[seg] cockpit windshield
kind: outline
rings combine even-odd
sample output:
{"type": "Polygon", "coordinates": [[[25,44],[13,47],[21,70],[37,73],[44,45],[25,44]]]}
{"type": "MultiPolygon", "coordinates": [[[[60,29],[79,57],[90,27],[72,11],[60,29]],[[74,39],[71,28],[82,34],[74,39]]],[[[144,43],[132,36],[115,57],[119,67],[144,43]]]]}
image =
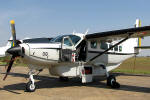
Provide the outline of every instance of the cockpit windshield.
{"type": "Polygon", "coordinates": [[[75,46],[76,44],[81,38],[79,36],[73,35],[62,35],[60,36],[59,36],[55,38],[54,38],[50,41],[51,43],[58,42],[62,42],[63,37],[69,36],[75,46]]]}

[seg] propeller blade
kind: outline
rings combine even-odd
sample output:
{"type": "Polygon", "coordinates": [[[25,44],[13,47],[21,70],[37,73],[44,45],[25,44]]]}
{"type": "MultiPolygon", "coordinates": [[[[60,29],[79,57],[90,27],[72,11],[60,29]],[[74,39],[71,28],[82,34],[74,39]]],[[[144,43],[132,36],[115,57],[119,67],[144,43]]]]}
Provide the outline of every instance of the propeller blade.
{"type": "Polygon", "coordinates": [[[15,55],[14,57],[13,55],[9,63],[6,73],[5,77],[3,79],[4,81],[7,77],[7,76],[9,73],[11,69],[15,59],[15,55]]]}
{"type": "Polygon", "coordinates": [[[16,36],[15,25],[15,21],[13,20],[10,21],[12,34],[13,39],[13,43],[12,47],[15,47],[16,45],[16,36]]]}

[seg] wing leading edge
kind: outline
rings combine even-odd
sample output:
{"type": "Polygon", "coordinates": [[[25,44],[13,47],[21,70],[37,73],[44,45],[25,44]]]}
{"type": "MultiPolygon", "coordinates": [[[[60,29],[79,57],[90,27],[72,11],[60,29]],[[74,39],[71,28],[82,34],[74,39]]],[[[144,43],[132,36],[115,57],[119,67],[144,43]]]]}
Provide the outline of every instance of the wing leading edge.
{"type": "Polygon", "coordinates": [[[119,39],[127,37],[128,35],[133,34],[129,37],[132,38],[136,38],[141,37],[150,36],[150,26],[146,26],[142,27],[132,28],[117,30],[111,31],[101,32],[90,34],[88,34],[84,37],[87,37],[85,38],[89,40],[90,38],[91,40],[94,39],[106,40],[106,41],[111,39],[112,41],[112,39],[121,38],[119,39]]]}

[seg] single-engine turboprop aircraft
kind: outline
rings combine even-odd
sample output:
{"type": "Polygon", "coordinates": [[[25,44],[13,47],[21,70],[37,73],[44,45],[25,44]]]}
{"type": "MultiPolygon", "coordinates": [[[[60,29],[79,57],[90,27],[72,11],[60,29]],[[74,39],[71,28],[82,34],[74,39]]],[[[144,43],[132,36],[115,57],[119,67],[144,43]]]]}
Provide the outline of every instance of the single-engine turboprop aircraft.
{"type": "Polygon", "coordinates": [[[138,54],[140,50],[134,48],[140,48],[141,46],[141,38],[146,36],[150,36],[150,26],[148,26],[140,27],[141,23],[139,19],[137,19],[136,22],[135,27],[133,28],[124,29],[111,31],[101,32],[89,34],[85,34],[75,33],[68,35],[62,35],[55,38],[39,38],[19,40],[16,39],[15,24],[14,20],[10,21],[11,25],[12,35],[12,44],[9,48],[5,48],[4,52],[2,56],[6,56],[7,55],[11,56],[11,60],[10,60],[6,74],[3,80],[5,80],[10,71],[14,61],[15,61],[16,57],[20,57],[23,61],[25,63],[29,66],[30,69],[29,74],[29,81],[26,85],[26,90],[30,92],[31,92],[35,91],[36,87],[33,76],[35,73],[35,71],[40,71],[45,68],[49,69],[49,74],[59,76],[61,80],[67,80],[69,76],[70,77],[79,77],[82,79],[82,83],[92,82],[92,79],[96,76],[106,76],[107,78],[107,85],[113,88],[118,88],[121,86],[120,85],[116,80],[115,76],[111,75],[109,75],[109,71],[110,71],[116,68],[125,60],[138,54]]]}

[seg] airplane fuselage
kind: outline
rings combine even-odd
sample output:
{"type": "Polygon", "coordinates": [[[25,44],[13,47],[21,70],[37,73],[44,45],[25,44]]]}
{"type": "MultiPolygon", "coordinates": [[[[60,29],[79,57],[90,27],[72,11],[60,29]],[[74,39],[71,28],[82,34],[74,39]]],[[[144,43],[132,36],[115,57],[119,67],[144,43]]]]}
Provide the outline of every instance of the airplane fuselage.
{"type": "MultiPolygon", "coordinates": [[[[24,62],[30,66],[33,66],[38,68],[43,68],[47,67],[48,68],[57,67],[64,66],[62,67],[73,66],[78,66],[79,64],[79,62],[85,62],[87,61],[101,52],[102,52],[110,46],[121,40],[117,40],[111,43],[106,43],[102,41],[94,41],[96,43],[96,47],[92,47],[93,43],[93,41],[87,41],[84,49],[86,49],[84,53],[83,51],[82,54],[85,53],[84,56],[86,59],[83,61],[76,58],[81,56],[74,57],[72,56],[74,52],[76,56],[77,54],[76,55],[77,47],[83,40],[84,40],[82,36],[78,44],[73,47],[74,46],[70,46],[60,43],[62,42],[45,43],[41,44],[39,43],[35,44],[29,43],[24,43],[19,46],[24,47],[25,51],[25,54],[23,58],[22,58],[24,62]],[[62,49],[65,50],[70,50],[72,51],[71,55],[70,53],[65,54],[65,57],[70,60],[62,61],[62,59],[61,58],[63,54],[62,49]],[[71,60],[74,59],[74,61],[71,60]],[[63,44],[63,49],[62,47],[63,44]],[[101,47],[104,46],[106,47],[101,47]]],[[[135,55],[135,52],[134,47],[137,46],[137,38],[132,38],[119,45],[117,47],[112,49],[106,53],[94,60],[93,63],[97,65],[106,65],[109,71],[114,69],[115,68],[116,68],[125,60],[135,55]]],[[[79,35],[81,36],[83,35],[79,35]]]]}

